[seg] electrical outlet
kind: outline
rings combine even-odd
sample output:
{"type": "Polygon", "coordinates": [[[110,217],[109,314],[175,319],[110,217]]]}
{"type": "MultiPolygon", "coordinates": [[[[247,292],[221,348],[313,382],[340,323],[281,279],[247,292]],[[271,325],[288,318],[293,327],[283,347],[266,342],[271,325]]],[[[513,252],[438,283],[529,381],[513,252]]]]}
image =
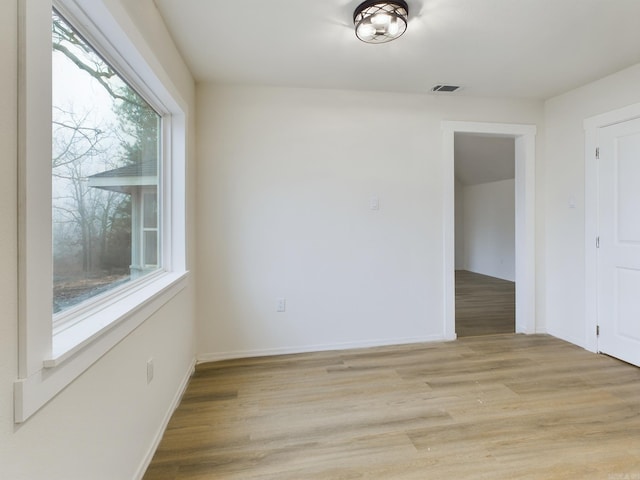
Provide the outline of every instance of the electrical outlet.
{"type": "Polygon", "coordinates": [[[147,362],[147,384],[151,383],[153,379],[154,375],[154,362],[153,358],[150,358],[147,362]]]}
{"type": "Polygon", "coordinates": [[[276,311],[279,312],[285,312],[286,310],[286,299],[284,298],[278,298],[276,304],[276,311]]]}

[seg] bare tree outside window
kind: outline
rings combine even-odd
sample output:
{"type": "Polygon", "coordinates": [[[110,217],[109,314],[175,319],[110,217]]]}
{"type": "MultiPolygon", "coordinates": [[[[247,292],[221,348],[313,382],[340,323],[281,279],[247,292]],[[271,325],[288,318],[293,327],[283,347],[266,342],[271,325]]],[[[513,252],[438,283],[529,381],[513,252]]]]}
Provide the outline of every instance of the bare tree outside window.
{"type": "Polygon", "coordinates": [[[53,199],[53,269],[54,313],[63,312],[87,300],[160,268],[159,205],[158,189],[159,181],[161,117],[74,29],[60,14],[53,10],[52,51],[53,72],[52,179],[53,199]]]}

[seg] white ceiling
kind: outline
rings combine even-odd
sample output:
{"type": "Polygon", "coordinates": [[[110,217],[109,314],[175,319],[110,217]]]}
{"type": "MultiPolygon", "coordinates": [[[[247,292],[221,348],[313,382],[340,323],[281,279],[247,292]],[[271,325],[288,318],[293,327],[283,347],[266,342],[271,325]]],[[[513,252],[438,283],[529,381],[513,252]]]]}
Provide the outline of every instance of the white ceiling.
{"type": "Polygon", "coordinates": [[[352,15],[360,0],[153,0],[197,81],[283,86],[412,92],[427,92],[436,83],[453,83],[465,87],[458,95],[520,97],[545,99],[640,62],[640,0],[409,0],[409,26],[403,37],[390,43],[374,45],[360,42],[353,32],[352,15]]]}
{"type": "Polygon", "coordinates": [[[455,177],[462,185],[473,185],[515,178],[515,141],[513,137],[466,133],[456,133],[454,143],[455,177]]]}

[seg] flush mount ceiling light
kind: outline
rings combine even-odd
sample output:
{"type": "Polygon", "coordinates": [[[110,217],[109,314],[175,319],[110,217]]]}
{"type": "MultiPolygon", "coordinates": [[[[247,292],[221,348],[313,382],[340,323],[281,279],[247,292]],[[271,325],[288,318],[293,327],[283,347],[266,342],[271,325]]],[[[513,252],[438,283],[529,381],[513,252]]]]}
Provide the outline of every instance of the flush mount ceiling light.
{"type": "Polygon", "coordinates": [[[402,0],[383,1],[379,0],[369,0],[360,4],[354,12],[354,20],[356,36],[365,43],[382,43],[391,41],[401,36],[407,28],[408,6],[406,2],[402,0]]]}

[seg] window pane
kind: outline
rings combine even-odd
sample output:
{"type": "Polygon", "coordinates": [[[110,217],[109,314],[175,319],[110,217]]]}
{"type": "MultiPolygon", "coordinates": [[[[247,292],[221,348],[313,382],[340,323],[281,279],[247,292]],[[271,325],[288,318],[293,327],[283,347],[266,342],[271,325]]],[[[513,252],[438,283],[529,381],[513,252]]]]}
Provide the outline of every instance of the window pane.
{"type": "Polygon", "coordinates": [[[158,223],[157,204],[157,193],[147,193],[147,192],[143,194],[143,218],[144,216],[143,225],[144,228],[157,228],[158,223]]]}
{"type": "Polygon", "coordinates": [[[52,177],[53,199],[53,265],[54,313],[63,311],[97,295],[101,294],[158,268],[157,240],[152,264],[146,261],[146,241],[143,237],[143,225],[147,220],[146,212],[142,211],[142,188],[154,213],[149,213],[149,219],[154,216],[157,229],[157,217],[161,118],[138,93],[127,84],[55,10],[53,16],[53,140],[52,177]]]}
{"type": "Polygon", "coordinates": [[[144,231],[144,246],[145,266],[152,266],[157,264],[157,231],[144,231]]]}

